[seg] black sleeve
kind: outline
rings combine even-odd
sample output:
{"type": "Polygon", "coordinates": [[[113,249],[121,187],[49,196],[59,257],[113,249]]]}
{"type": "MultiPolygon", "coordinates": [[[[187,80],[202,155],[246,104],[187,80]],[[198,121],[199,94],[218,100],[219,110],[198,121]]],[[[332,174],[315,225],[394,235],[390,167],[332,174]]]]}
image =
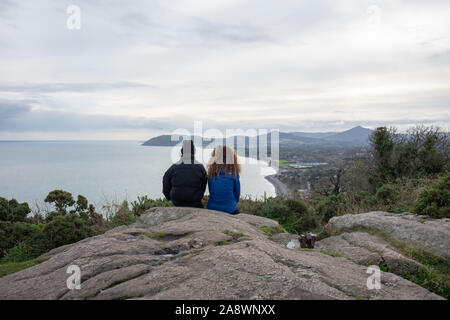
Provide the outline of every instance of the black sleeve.
{"type": "Polygon", "coordinates": [[[165,173],[163,177],[163,193],[165,197],[167,200],[171,200],[170,197],[170,192],[172,188],[171,181],[173,169],[173,164],[165,173]]]}
{"type": "Polygon", "coordinates": [[[203,183],[202,188],[203,193],[205,192],[207,183],[208,180],[206,171],[204,167],[203,166],[202,164],[203,183]]]}

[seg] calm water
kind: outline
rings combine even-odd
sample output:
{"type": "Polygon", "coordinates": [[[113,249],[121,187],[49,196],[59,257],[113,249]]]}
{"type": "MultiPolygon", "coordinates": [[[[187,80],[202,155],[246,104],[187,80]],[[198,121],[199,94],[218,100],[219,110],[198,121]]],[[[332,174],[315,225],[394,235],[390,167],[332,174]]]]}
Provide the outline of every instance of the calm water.
{"type": "MultiPolygon", "coordinates": [[[[0,142],[0,197],[15,198],[21,202],[26,201],[34,208],[36,201],[41,204],[50,190],[61,189],[71,192],[75,198],[79,193],[83,195],[98,208],[107,201],[135,200],[139,196],[147,195],[152,198],[162,198],[162,177],[165,171],[171,164],[172,154],[176,159],[178,150],[174,150],[169,147],[145,147],[134,141],[56,141],[34,142],[0,142]]],[[[263,176],[274,173],[273,169],[266,167],[264,163],[254,164],[243,163],[241,182],[242,196],[261,197],[275,195],[275,189],[263,176]]],[[[204,163],[208,160],[210,150],[203,150],[205,157],[204,163]]],[[[241,163],[249,160],[241,158],[241,163]]]]}

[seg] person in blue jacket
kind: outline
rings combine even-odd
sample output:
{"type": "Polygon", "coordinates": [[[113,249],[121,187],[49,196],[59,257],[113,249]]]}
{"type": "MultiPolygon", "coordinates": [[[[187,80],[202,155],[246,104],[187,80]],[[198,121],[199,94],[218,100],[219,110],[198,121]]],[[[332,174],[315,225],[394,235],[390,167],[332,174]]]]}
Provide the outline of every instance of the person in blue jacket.
{"type": "Polygon", "coordinates": [[[212,151],[211,158],[207,166],[209,193],[210,195],[207,204],[208,209],[225,212],[231,214],[238,214],[237,204],[238,204],[240,196],[240,183],[239,176],[241,168],[236,152],[228,146],[218,146],[212,151]]]}

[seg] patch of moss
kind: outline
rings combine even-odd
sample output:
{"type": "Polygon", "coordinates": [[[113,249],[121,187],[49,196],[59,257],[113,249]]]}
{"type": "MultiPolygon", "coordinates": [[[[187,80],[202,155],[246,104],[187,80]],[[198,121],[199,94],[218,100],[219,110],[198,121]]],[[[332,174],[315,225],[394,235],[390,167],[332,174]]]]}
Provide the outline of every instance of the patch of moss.
{"type": "Polygon", "coordinates": [[[270,237],[274,234],[279,233],[283,233],[284,231],[283,227],[282,227],[279,225],[275,227],[263,227],[260,229],[264,232],[270,237]]]}
{"type": "Polygon", "coordinates": [[[41,263],[47,260],[47,258],[36,258],[38,259],[27,260],[29,261],[17,262],[9,262],[0,264],[0,277],[20,271],[24,269],[26,269],[41,263]]]}
{"type": "Polygon", "coordinates": [[[319,252],[333,257],[344,257],[343,255],[338,253],[326,251],[327,250],[319,250],[319,252]]]}
{"type": "Polygon", "coordinates": [[[226,230],[224,231],[223,232],[223,233],[232,237],[232,238],[237,240],[238,239],[242,237],[245,237],[246,235],[242,233],[230,231],[231,230],[226,230]]]}
{"type": "Polygon", "coordinates": [[[232,244],[228,241],[218,241],[220,242],[216,242],[215,245],[216,246],[222,246],[232,244]]]}
{"type": "Polygon", "coordinates": [[[161,232],[158,232],[154,233],[146,233],[142,234],[150,238],[154,239],[163,238],[165,235],[165,233],[161,232]]]}

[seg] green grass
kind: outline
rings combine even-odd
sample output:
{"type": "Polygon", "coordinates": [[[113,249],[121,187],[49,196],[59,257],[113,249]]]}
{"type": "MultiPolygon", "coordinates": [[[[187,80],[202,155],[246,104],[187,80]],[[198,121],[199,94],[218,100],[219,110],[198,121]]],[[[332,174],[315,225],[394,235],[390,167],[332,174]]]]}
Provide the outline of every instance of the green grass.
{"type": "Polygon", "coordinates": [[[230,231],[231,230],[226,230],[224,231],[223,232],[223,233],[232,237],[232,238],[237,240],[238,239],[242,237],[245,237],[246,235],[242,233],[230,231]]]}
{"type": "Polygon", "coordinates": [[[142,234],[150,238],[155,239],[163,238],[165,235],[165,233],[161,232],[157,232],[153,233],[146,233],[142,234]]]}
{"type": "Polygon", "coordinates": [[[0,264],[0,277],[20,271],[24,269],[26,269],[41,263],[47,260],[47,258],[36,258],[38,259],[27,260],[29,261],[17,262],[9,262],[0,264]]]}
{"type": "Polygon", "coordinates": [[[215,245],[216,246],[223,246],[231,244],[231,242],[227,241],[218,241],[220,242],[216,242],[215,245]]]}
{"type": "Polygon", "coordinates": [[[279,233],[283,233],[284,231],[283,226],[282,228],[279,224],[277,227],[263,227],[260,229],[264,232],[270,237],[274,234],[279,233]]]}
{"type": "Polygon", "coordinates": [[[279,162],[279,168],[283,169],[287,169],[289,165],[290,164],[291,164],[293,163],[287,160],[280,159],[279,162]]]}

